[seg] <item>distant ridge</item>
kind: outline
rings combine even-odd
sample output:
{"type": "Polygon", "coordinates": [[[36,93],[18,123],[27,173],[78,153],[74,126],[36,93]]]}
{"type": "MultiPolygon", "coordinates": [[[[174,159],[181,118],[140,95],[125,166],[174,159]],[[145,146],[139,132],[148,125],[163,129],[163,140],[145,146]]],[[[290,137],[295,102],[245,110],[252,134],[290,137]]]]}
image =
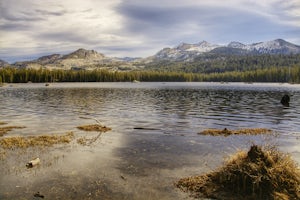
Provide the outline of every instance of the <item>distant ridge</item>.
{"type": "Polygon", "coordinates": [[[165,62],[192,62],[208,55],[212,57],[219,57],[229,55],[234,55],[238,56],[245,55],[260,55],[267,54],[274,55],[281,54],[285,55],[294,54],[300,54],[300,46],[293,44],[282,39],[278,39],[269,41],[250,44],[245,44],[235,41],[233,41],[226,45],[213,44],[206,41],[202,41],[194,44],[182,43],[172,48],[168,47],[162,49],[152,56],[144,58],[132,58],[128,57],[122,58],[108,57],[94,50],[88,50],[81,48],[75,51],[65,55],[55,54],[43,56],[35,60],[19,62],[10,65],[6,62],[0,59],[0,67],[11,66],[21,68],[37,68],[60,69],[68,70],[69,69],[94,69],[103,68],[113,70],[125,70],[142,69],[150,63],[165,62]]]}
{"type": "Polygon", "coordinates": [[[0,68],[3,67],[9,66],[9,63],[5,61],[0,59],[0,68]]]}
{"type": "Polygon", "coordinates": [[[92,50],[88,50],[81,48],[73,52],[62,57],[64,59],[102,59],[106,57],[102,54],[97,52],[98,51],[92,50]]]}

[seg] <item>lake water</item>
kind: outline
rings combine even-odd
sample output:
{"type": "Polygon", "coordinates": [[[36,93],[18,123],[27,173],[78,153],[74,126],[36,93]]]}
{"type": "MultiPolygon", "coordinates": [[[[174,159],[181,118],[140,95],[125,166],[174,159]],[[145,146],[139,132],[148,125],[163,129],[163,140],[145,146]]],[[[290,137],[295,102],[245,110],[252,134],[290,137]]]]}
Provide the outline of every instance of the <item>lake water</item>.
{"type": "Polygon", "coordinates": [[[102,134],[100,138],[91,145],[83,146],[74,141],[70,144],[43,149],[14,150],[6,153],[6,158],[0,161],[0,199],[32,199],[35,193],[39,192],[49,199],[189,199],[188,195],[181,192],[174,188],[173,183],[180,178],[205,173],[222,165],[223,158],[241,149],[247,149],[252,143],[276,145],[283,151],[291,154],[294,160],[300,163],[300,85],[282,84],[208,83],[54,83],[47,87],[43,84],[14,84],[0,87],[0,122],[6,122],[10,125],[26,126],[26,128],[11,131],[5,137],[21,135],[62,134],[72,130],[76,137],[96,137],[98,133],[86,133],[77,129],[78,125],[94,124],[98,122],[112,128],[112,131],[102,134]],[[223,137],[201,136],[196,133],[209,128],[229,129],[250,128],[270,128],[276,133],[270,136],[235,136],[223,137]],[[36,156],[41,157],[41,166],[28,170],[23,163],[36,156]],[[285,93],[291,97],[290,107],[281,106],[280,100],[285,93]]]}

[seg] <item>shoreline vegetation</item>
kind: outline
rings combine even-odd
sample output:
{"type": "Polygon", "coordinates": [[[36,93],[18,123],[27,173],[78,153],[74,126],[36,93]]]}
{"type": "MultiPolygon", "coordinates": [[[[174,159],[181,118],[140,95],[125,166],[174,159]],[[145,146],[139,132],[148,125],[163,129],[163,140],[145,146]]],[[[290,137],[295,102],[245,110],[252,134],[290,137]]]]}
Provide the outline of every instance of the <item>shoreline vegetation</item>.
{"type": "MultiPolygon", "coordinates": [[[[27,127],[24,126],[3,126],[5,127],[0,127],[0,137],[6,134],[10,131],[12,131],[14,129],[22,129],[27,127]]],[[[0,122],[0,125],[4,125],[7,123],[2,122],[4,123],[0,122]]]]}
{"type": "MultiPolygon", "coordinates": [[[[5,122],[0,122],[0,150],[8,149],[21,148],[26,148],[38,146],[43,147],[50,147],[56,144],[61,144],[68,143],[72,142],[75,138],[75,134],[70,131],[63,134],[43,134],[35,136],[15,136],[1,137],[14,129],[18,129],[27,128],[24,126],[2,126],[8,124],[5,122]]],[[[97,132],[98,134],[90,138],[84,137],[79,137],[76,142],[81,145],[89,145],[93,143],[98,139],[99,139],[102,133],[112,130],[112,128],[97,124],[92,124],[90,125],[84,125],[76,127],[80,130],[91,132],[97,132]]]]}
{"type": "Polygon", "coordinates": [[[74,132],[70,132],[60,135],[48,135],[31,136],[25,137],[21,136],[7,137],[0,139],[0,146],[5,149],[22,148],[27,148],[36,146],[40,146],[44,147],[49,146],[53,146],[54,144],[58,144],[69,143],[73,140],[74,136],[74,132]]]}
{"type": "Polygon", "coordinates": [[[204,135],[219,136],[223,136],[238,135],[252,135],[267,134],[271,134],[273,131],[269,129],[261,128],[247,128],[235,130],[230,130],[226,128],[222,129],[206,129],[198,133],[198,135],[204,135]]]}
{"type": "Polygon", "coordinates": [[[103,69],[89,70],[67,70],[55,69],[51,70],[42,68],[37,69],[11,68],[13,67],[0,68],[0,86],[4,83],[30,83],[28,82],[37,83],[62,82],[135,82],[133,81],[142,82],[204,82],[246,82],[250,83],[255,82],[277,82],[300,83],[300,66],[293,66],[291,67],[274,67],[242,71],[229,71],[221,72],[201,73],[183,72],[171,71],[155,70],[151,71],[147,70],[141,71],[112,71],[103,69]]]}
{"type": "Polygon", "coordinates": [[[80,130],[87,131],[93,131],[102,132],[106,132],[112,130],[110,127],[103,126],[98,124],[93,124],[89,125],[84,125],[76,127],[80,130]]]}
{"type": "Polygon", "coordinates": [[[226,160],[223,166],[216,170],[203,175],[184,178],[175,183],[175,186],[185,192],[189,192],[194,198],[208,198],[228,200],[247,199],[280,199],[284,200],[295,199],[300,199],[300,170],[297,165],[288,154],[284,154],[274,147],[263,147],[255,145],[252,145],[249,151],[240,151],[226,160]]]}

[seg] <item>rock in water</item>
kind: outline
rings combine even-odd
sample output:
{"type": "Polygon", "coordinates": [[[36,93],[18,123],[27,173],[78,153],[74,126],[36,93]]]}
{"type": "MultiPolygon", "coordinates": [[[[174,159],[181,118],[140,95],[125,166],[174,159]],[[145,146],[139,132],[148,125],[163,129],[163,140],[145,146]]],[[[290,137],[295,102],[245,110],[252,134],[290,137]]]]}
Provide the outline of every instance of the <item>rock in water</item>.
{"type": "Polygon", "coordinates": [[[281,100],[282,105],[287,106],[289,106],[290,99],[289,94],[288,96],[287,94],[283,96],[281,100]]]}

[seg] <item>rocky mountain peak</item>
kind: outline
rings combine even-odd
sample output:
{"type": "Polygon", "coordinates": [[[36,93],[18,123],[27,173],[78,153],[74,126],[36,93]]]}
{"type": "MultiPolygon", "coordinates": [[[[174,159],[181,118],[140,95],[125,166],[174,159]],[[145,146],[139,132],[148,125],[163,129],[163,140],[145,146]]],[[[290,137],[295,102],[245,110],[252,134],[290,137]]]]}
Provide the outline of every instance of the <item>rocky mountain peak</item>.
{"type": "Polygon", "coordinates": [[[248,54],[252,55],[263,54],[300,54],[300,46],[295,45],[286,41],[282,39],[278,39],[270,41],[249,44],[245,44],[238,42],[234,41],[229,43],[228,45],[224,45],[212,44],[206,41],[202,41],[196,44],[180,43],[177,47],[173,48],[166,48],[160,51],[154,56],[154,60],[158,60],[162,59],[164,60],[179,61],[191,61],[198,56],[205,53],[210,52],[216,55],[220,54],[225,55],[223,54],[234,55],[244,55],[248,54]]]}
{"type": "Polygon", "coordinates": [[[296,54],[300,53],[300,46],[295,45],[286,41],[282,39],[278,39],[270,41],[269,41],[252,44],[250,47],[251,50],[254,50],[260,53],[280,54],[296,54]]]}
{"type": "Polygon", "coordinates": [[[204,41],[199,42],[198,45],[199,46],[205,47],[210,46],[211,46],[213,45],[208,42],[203,40],[204,41]]]}
{"type": "Polygon", "coordinates": [[[63,56],[59,54],[51,54],[53,55],[49,55],[43,56],[37,59],[37,62],[42,63],[52,63],[61,58],[63,56]]]}
{"type": "Polygon", "coordinates": [[[231,42],[227,45],[227,47],[234,48],[244,48],[246,45],[239,42],[233,41],[231,42]]]}
{"type": "Polygon", "coordinates": [[[184,43],[180,43],[176,48],[176,49],[184,51],[188,49],[192,46],[192,44],[184,43]]]}
{"type": "Polygon", "coordinates": [[[77,50],[76,51],[66,55],[62,58],[67,59],[101,59],[105,57],[103,54],[96,52],[98,51],[92,50],[88,50],[81,48],[77,50]]]}

